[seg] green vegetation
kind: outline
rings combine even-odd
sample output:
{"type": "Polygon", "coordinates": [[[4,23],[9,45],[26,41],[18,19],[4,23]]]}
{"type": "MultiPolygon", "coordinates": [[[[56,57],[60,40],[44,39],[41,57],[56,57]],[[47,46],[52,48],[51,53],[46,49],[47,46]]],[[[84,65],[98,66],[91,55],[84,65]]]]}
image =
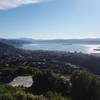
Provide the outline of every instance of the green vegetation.
{"type": "Polygon", "coordinates": [[[60,94],[55,92],[49,91],[48,91],[46,95],[50,100],[70,100],[66,97],[64,97],[60,94]]]}
{"type": "Polygon", "coordinates": [[[36,94],[45,94],[49,91],[58,92],[56,93],[61,93],[63,95],[67,95],[69,92],[70,82],[69,81],[65,79],[60,76],[57,76],[53,74],[53,73],[49,71],[46,71],[42,70],[44,71],[39,71],[34,74],[33,78],[34,82],[32,86],[32,88],[31,86],[29,90],[33,93],[36,94]]]}
{"type": "Polygon", "coordinates": [[[72,86],[72,100],[100,100],[100,82],[96,77],[96,76],[86,71],[78,70],[80,71],[75,71],[72,76],[71,78],[72,86]]]}
{"type": "Polygon", "coordinates": [[[0,100],[47,100],[47,98],[42,95],[38,96],[40,95],[34,95],[30,93],[26,93],[25,90],[24,90],[21,88],[14,88],[8,85],[0,85],[0,100]]]}
{"type": "MultiPolygon", "coordinates": [[[[73,73],[70,78],[70,75],[69,77],[61,74],[56,74],[48,70],[44,70],[36,69],[38,70],[34,69],[36,70],[31,73],[31,74],[33,77],[33,85],[29,88],[19,87],[21,88],[14,87],[7,85],[0,85],[0,100],[100,100],[100,82],[95,75],[85,70],[78,70],[74,72],[73,73]]],[[[30,73],[29,69],[28,70],[30,73]]]]}

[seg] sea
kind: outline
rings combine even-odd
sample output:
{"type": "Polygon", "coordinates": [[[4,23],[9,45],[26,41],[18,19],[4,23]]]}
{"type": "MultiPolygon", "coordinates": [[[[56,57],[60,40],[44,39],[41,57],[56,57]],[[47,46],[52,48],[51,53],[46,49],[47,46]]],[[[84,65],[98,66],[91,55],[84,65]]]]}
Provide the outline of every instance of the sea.
{"type": "Polygon", "coordinates": [[[100,44],[78,44],[74,43],[76,44],[72,43],[74,44],[59,43],[33,43],[31,44],[26,44],[22,46],[23,49],[30,50],[43,50],[54,51],[58,51],[73,52],[78,52],[81,53],[79,52],[84,53],[90,54],[93,53],[100,53],[100,44]]]}

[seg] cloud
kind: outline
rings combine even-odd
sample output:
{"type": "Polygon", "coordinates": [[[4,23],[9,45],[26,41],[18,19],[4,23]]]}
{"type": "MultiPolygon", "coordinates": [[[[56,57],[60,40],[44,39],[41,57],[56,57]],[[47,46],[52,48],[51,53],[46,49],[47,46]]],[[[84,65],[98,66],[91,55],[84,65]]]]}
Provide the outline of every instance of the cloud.
{"type": "Polygon", "coordinates": [[[31,4],[40,3],[48,0],[0,0],[0,10],[3,10],[17,7],[22,5],[31,4]]]}

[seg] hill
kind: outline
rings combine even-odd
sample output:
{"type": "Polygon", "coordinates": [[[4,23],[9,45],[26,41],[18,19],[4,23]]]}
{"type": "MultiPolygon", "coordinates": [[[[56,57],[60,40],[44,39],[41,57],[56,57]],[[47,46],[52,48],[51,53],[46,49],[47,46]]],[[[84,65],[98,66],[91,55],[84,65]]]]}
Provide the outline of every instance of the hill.
{"type": "Polygon", "coordinates": [[[32,42],[30,39],[0,39],[0,42],[10,45],[17,47],[19,47],[23,45],[24,44],[28,44],[32,42]]]}

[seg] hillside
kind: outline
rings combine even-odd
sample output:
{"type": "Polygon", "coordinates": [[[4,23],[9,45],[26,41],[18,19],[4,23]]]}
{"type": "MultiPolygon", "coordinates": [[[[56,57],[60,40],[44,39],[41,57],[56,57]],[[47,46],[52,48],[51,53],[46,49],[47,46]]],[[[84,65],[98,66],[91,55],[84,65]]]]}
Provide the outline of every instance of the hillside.
{"type": "Polygon", "coordinates": [[[29,39],[0,39],[0,42],[10,45],[17,47],[19,47],[23,45],[24,44],[28,44],[33,42],[29,39]]]}
{"type": "Polygon", "coordinates": [[[12,50],[16,50],[15,49],[13,46],[0,42],[0,55],[3,55],[5,53],[11,53],[12,50]]]}
{"type": "Polygon", "coordinates": [[[13,48],[13,46],[7,44],[2,42],[0,42],[0,48],[5,49],[9,48],[13,48]]]}

